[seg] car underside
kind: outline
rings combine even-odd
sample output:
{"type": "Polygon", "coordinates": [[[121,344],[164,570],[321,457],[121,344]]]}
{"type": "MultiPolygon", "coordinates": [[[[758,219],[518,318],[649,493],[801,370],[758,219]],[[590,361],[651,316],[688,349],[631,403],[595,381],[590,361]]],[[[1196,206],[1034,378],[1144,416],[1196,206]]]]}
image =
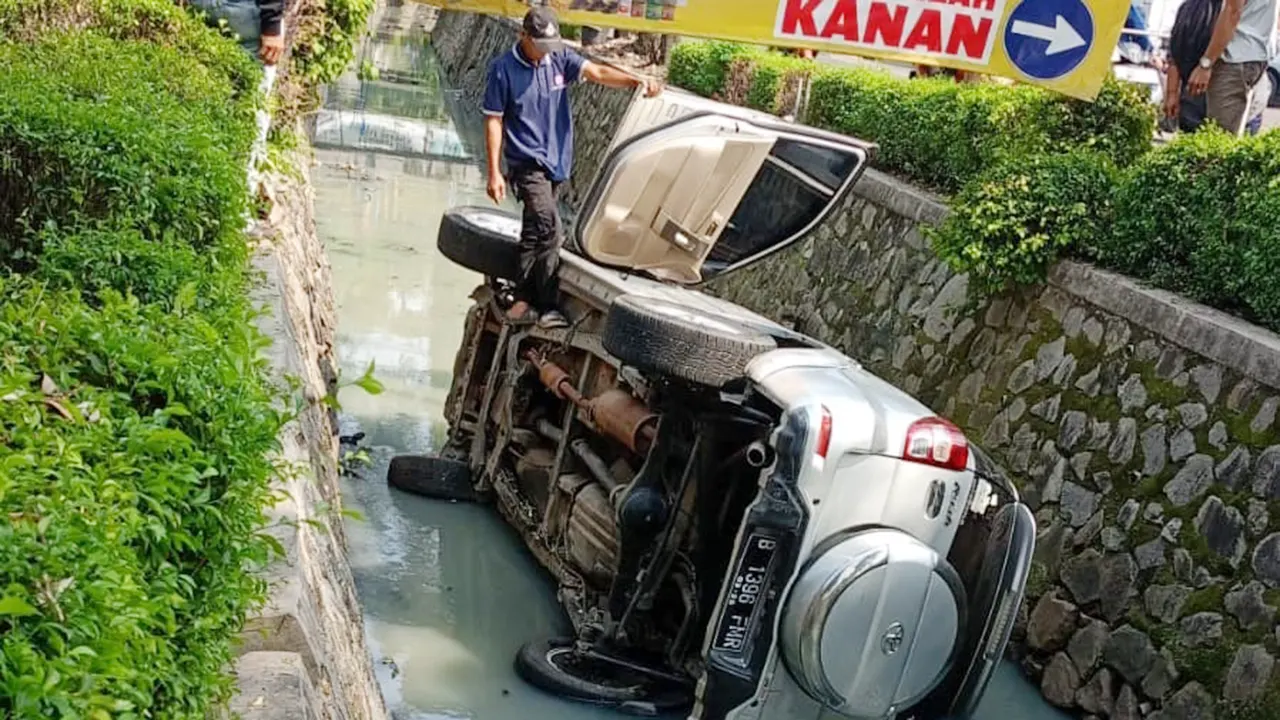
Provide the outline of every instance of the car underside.
{"type": "Polygon", "coordinates": [[[530,640],[515,661],[525,680],[564,697],[646,715],[681,710],[698,719],[749,718],[939,718],[970,716],[1005,648],[1026,580],[1035,530],[1031,515],[1000,471],[952,425],[833,349],[724,301],[682,286],[746,264],[804,235],[848,190],[866,161],[854,144],[855,164],[821,153],[845,148],[836,139],[793,134],[756,117],[728,117],[703,110],[687,122],[630,122],[581,216],[574,251],[562,256],[560,305],[571,327],[552,330],[508,320],[518,263],[519,220],[498,210],[459,208],[446,215],[439,239],[444,255],[485,275],[468,314],[446,409],[449,443],[434,456],[401,456],[392,462],[388,481],[400,489],[442,499],[492,502],[555,581],[572,635],[530,640]],[[818,198],[768,209],[776,217],[791,217],[771,239],[758,231],[759,198],[779,198],[786,185],[768,172],[790,173],[818,198]],[[706,188],[701,172],[730,188],[706,207],[678,199],[680,177],[706,188]]]}

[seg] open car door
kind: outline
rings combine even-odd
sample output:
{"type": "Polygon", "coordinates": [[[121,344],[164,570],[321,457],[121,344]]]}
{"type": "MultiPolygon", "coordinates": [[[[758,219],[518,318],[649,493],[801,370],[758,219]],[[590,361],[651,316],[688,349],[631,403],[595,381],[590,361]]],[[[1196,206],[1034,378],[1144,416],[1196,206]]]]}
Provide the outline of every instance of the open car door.
{"type": "Polygon", "coordinates": [[[658,280],[694,286],[768,256],[804,238],[850,191],[872,156],[874,146],[854,139],[784,122],[771,116],[671,90],[656,98],[636,97],[615,138],[579,214],[574,239],[579,253],[601,265],[650,275],[658,280]]]}

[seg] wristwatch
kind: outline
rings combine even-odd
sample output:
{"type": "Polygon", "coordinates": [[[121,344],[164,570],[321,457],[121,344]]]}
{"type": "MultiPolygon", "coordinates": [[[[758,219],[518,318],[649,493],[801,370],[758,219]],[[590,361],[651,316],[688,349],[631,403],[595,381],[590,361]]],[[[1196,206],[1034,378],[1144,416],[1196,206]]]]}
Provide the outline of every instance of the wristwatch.
{"type": "Polygon", "coordinates": [[[1207,70],[1212,68],[1214,62],[1206,56],[1202,56],[1199,60],[1199,66],[1202,68],[1207,70]]]}

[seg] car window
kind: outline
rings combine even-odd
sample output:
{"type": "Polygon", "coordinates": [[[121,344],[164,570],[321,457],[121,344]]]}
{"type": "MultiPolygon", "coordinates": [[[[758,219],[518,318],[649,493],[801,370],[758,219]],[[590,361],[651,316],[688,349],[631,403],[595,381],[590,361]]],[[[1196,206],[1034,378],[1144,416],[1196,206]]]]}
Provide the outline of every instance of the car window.
{"type": "Polygon", "coordinates": [[[776,144],[704,264],[704,274],[712,275],[731,265],[780,244],[804,230],[827,206],[846,179],[859,168],[860,158],[846,150],[781,139],[776,144]]]}

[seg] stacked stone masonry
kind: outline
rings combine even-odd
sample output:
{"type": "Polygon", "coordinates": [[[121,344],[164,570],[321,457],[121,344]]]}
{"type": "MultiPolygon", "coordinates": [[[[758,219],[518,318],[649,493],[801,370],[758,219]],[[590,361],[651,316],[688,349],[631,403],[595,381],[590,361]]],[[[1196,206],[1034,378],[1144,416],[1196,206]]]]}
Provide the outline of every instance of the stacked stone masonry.
{"type": "Polygon", "coordinates": [[[272,342],[265,355],[281,383],[295,383],[302,400],[295,418],[280,434],[280,464],[284,470],[274,486],[280,501],[268,513],[268,530],[286,551],[266,571],[270,600],[259,616],[251,619],[243,632],[236,669],[239,692],[229,709],[245,720],[386,720],[387,714],[365,638],[362,614],[348,560],[339,487],[339,452],[336,425],[325,399],[337,386],[334,356],[335,310],[328,262],[315,230],[313,199],[308,177],[309,149],[302,149],[289,159],[297,174],[273,173],[263,177],[263,189],[271,201],[271,215],[254,226],[260,243],[254,262],[265,278],[255,298],[268,312],[261,317],[260,329],[272,342]]]}
{"type": "MultiPolygon", "coordinates": [[[[1013,651],[1049,701],[1085,717],[1163,720],[1280,718],[1280,686],[1274,664],[1280,642],[1280,425],[1280,337],[1230,317],[1096,268],[1068,262],[1055,267],[1047,284],[994,298],[970,297],[968,281],[933,254],[925,235],[948,211],[943,201],[872,170],[810,238],[764,262],[715,282],[712,291],[834,345],[951,419],[1009,470],[1038,518],[1040,531],[1033,572],[1013,651]]],[[[476,143],[484,66],[497,54],[511,49],[512,26],[495,19],[444,12],[433,36],[449,84],[457,90],[460,129],[476,143]]],[[[563,198],[571,211],[598,166],[630,96],[622,92],[582,86],[574,90],[578,162],[563,198]]]]}

